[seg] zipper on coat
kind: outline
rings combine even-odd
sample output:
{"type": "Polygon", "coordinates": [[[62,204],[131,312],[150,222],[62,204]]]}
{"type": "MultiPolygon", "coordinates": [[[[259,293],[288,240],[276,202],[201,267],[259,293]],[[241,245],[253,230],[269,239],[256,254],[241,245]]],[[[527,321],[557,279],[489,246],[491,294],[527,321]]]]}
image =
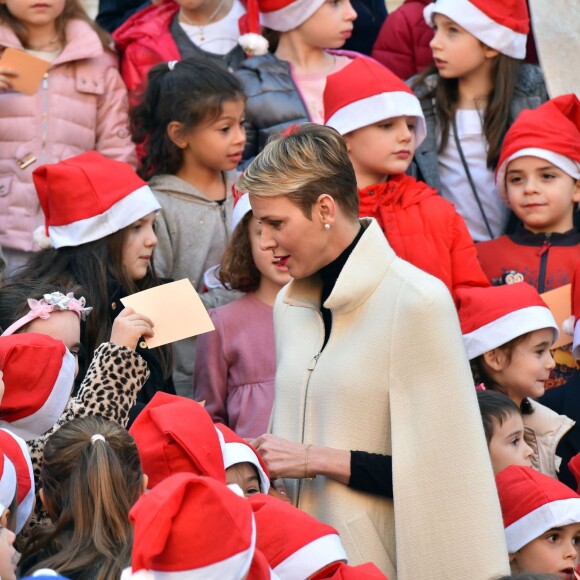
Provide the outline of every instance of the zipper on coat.
{"type": "Polygon", "coordinates": [[[48,104],[48,72],[44,74],[41,85],[42,89],[42,107],[41,130],[41,145],[40,164],[46,163],[46,153],[45,149],[47,137],[48,104]]]}
{"type": "Polygon", "coordinates": [[[551,246],[551,242],[550,240],[551,234],[547,233],[544,240],[543,244],[538,253],[540,260],[539,270],[537,284],[537,288],[539,293],[543,293],[545,290],[545,282],[549,252],[551,246]]]}
{"type": "Polygon", "coordinates": [[[225,236],[226,240],[229,239],[229,236],[227,224],[227,220],[225,204],[226,200],[224,200],[224,202],[219,204],[219,207],[221,215],[222,222],[224,229],[225,236]]]}

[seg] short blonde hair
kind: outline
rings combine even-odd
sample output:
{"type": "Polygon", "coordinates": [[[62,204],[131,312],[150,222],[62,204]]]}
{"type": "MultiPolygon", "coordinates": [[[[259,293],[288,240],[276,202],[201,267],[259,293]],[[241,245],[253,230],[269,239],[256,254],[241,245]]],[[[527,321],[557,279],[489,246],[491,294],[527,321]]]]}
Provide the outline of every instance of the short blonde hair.
{"type": "Polygon", "coordinates": [[[291,129],[282,136],[269,142],[248,167],[238,180],[236,187],[240,192],[246,192],[257,197],[271,197],[286,196],[294,203],[299,206],[305,216],[310,219],[313,205],[321,194],[329,194],[347,215],[353,218],[359,218],[359,200],[355,173],[349,158],[345,142],[339,133],[332,128],[312,123],[306,123],[291,129]]]}

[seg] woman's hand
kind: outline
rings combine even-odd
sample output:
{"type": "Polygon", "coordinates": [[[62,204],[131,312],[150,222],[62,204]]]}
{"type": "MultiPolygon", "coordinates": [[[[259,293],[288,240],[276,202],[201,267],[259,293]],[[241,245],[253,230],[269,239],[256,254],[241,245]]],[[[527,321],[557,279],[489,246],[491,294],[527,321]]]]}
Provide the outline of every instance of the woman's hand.
{"type": "Polygon", "coordinates": [[[135,350],[140,337],[150,338],[154,336],[153,327],[153,322],[147,317],[137,313],[132,308],[124,308],[114,320],[112,328],[110,342],[118,345],[127,347],[135,350]]]}
{"type": "Polygon", "coordinates": [[[256,439],[250,444],[258,451],[266,463],[271,476],[274,479],[283,477],[292,478],[304,478],[306,474],[306,445],[289,441],[271,434],[264,434],[256,439]]]}
{"type": "Polygon", "coordinates": [[[12,82],[14,78],[19,76],[19,73],[15,70],[4,67],[0,67],[0,92],[10,91],[13,87],[12,82]]]}

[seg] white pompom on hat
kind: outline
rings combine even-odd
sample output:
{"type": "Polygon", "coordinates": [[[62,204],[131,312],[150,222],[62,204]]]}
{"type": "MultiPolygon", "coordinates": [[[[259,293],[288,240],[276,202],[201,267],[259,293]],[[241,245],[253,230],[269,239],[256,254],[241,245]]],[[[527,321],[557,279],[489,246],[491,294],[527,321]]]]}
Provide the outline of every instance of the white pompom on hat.
{"type": "Polygon", "coordinates": [[[342,135],[363,127],[391,118],[405,116],[415,117],[417,121],[414,132],[416,148],[422,143],[427,133],[425,120],[419,100],[403,81],[381,64],[369,58],[360,57],[355,59],[340,71],[328,76],[323,96],[325,116],[325,124],[335,129],[342,135]]]}
{"type": "Polygon", "coordinates": [[[223,578],[238,580],[245,578],[252,564],[256,545],[256,527],[251,507],[245,499],[239,496],[223,484],[210,478],[180,472],[165,480],[148,493],[141,496],[129,513],[129,519],[134,523],[134,537],[132,555],[132,572],[126,571],[121,578],[149,578],[159,580],[183,579],[202,580],[223,578]]]}
{"type": "Polygon", "coordinates": [[[580,523],[580,496],[567,486],[556,479],[541,473],[529,467],[511,465],[496,475],[496,481],[503,518],[507,545],[509,554],[513,554],[532,541],[551,529],[567,525],[580,523]]]}
{"type": "Polygon", "coordinates": [[[44,213],[46,232],[54,248],[76,246],[101,239],[128,226],[149,214],[160,209],[160,205],[150,188],[134,171],[127,163],[106,158],[96,151],[91,151],[53,164],[42,165],[33,171],[33,178],[40,204],[44,213]]]}
{"type": "Polygon", "coordinates": [[[32,333],[23,333],[0,337],[0,366],[4,374],[5,392],[0,404],[0,427],[6,428],[28,441],[44,434],[54,426],[62,414],[69,400],[74,382],[76,361],[63,342],[42,334],[32,333]]]}
{"type": "Polygon", "coordinates": [[[466,287],[457,289],[458,313],[465,347],[470,360],[501,346],[523,334],[550,327],[554,332],[554,342],[559,337],[559,328],[550,310],[535,288],[525,282],[488,287],[466,287]]]}
{"type": "Polygon", "coordinates": [[[425,20],[429,26],[433,27],[433,18],[435,14],[442,14],[455,22],[487,46],[515,59],[524,59],[526,55],[527,36],[530,30],[530,20],[526,0],[437,0],[425,6],[423,13],[425,20]]]}
{"type": "Polygon", "coordinates": [[[33,469],[30,454],[27,446],[24,440],[7,429],[0,429],[0,452],[5,454],[14,466],[16,473],[18,496],[18,503],[15,533],[19,534],[25,524],[31,516],[34,505],[35,495],[35,486],[33,469]]]}

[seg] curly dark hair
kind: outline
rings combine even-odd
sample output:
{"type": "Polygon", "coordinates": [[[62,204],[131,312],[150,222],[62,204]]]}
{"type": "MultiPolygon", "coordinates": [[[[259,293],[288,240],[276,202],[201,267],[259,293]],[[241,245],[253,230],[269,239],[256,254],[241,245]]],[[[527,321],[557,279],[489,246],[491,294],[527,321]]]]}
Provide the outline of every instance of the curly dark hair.
{"type": "Polygon", "coordinates": [[[224,254],[218,273],[218,277],[221,283],[233,289],[245,292],[254,292],[259,289],[261,278],[261,274],[254,262],[249,231],[249,225],[250,221],[253,217],[252,213],[248,212],[234,230],[224,254]]]}

